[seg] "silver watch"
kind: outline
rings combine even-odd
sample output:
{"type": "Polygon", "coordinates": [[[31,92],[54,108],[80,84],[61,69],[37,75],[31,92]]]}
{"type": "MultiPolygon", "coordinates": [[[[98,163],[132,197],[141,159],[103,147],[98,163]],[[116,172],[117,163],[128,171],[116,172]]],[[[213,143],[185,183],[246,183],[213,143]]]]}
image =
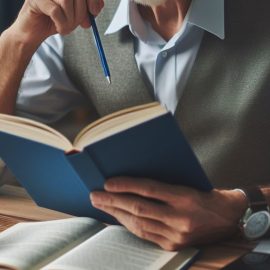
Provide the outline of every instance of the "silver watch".
{"type": "Polygon", "coordinates": [[[249,206],[240,223],[241,227],[244,237],[250,240],[255,240],[259,239],[268,235],[270,231],[270,214],[268,205],[266,199],[263,194],[259,187],[250,187],[242,190],[247,197],[249,206]]]}
{"type": "Polygon", "coordinates": [[[252,213],[251,209],[249,207],[244,217],[242,223],[243,221],[242,229],[245,237],[249,240],[256,240],[263,237],[268,235],[270,227],[270,216],[269,211],[260,211],[252,213]]]}

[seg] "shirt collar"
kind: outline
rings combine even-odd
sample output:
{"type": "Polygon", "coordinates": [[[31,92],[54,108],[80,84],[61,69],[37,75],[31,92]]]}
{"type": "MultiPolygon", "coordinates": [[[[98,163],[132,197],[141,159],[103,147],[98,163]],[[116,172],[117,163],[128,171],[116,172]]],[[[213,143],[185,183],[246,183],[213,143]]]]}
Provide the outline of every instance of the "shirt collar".
{"type": "MultiPolygon", "coordinates": [[[[226,38],[225,37],[225,27],[224,4],[224,0],[193,0],[190,7],[189,12],[188,23],[195,25],[200,28],[208,32],[213,34],[222,39],[226,38]]],[[[110,24],[105,33],[105,35],[115,33],[126,26],[129,26],[132,33],[132,24],[131,20],[132,8],[133,3],[129,3],[133,0],[121,0],[118,8],[110,24]]]]}

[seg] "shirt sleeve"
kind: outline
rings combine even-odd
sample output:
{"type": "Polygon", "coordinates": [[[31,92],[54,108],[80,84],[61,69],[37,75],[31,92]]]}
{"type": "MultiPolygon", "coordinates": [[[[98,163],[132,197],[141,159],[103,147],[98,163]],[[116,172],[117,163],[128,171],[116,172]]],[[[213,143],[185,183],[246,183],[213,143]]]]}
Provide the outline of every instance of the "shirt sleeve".
{"type": "Polygon", "coordinates": [[[85,99],[81,93],[75,87],[67,76],[63,62],[63,38],[59,35],[54,35],[46,40],[39,48],[32,58],[27,68],[21,83],[17,98],[16,111],[17,115],[29,118],[46,123],[50,123],[58,120],[70,111],[81,105],[85,104],[85,99]]]}

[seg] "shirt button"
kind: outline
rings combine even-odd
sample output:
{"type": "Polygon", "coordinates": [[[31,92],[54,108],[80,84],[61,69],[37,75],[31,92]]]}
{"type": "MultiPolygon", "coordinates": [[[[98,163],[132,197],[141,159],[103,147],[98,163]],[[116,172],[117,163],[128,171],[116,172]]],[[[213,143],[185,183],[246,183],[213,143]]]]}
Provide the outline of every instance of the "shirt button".
{"type": "Polygon", "coordinates": [[[165,58],[166,58],[168,54],[167,51],[163,51],[162,53],[162,57],[165,58]]]}

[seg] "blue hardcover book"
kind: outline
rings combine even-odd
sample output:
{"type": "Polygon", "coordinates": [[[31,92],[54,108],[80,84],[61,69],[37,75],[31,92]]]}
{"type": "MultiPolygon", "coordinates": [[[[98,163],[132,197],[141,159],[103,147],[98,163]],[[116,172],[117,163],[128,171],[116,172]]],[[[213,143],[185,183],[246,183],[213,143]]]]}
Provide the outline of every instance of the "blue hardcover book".
{"type": "Polygon", "coordinates": [[[112,217],[92,207],[89,197],[89,193],[94,190],[102,190],[106,179],[115,176],[127,176],[142,177],[147,177],[168,183],[189,186],[204,191],[210,191],[212,187],[192,150],[183,135],[173,116],[157,103],[153,103],[135,107],[118,112],[101,119],[88,126],[80,133],[72,144],[61,134],[47,126],[31,120],[7,115],[0,115],[0,156],[37,204],[40,206],[78,216],[85,216],[92,217],[107,223],[117,223],[112,217]]]}

